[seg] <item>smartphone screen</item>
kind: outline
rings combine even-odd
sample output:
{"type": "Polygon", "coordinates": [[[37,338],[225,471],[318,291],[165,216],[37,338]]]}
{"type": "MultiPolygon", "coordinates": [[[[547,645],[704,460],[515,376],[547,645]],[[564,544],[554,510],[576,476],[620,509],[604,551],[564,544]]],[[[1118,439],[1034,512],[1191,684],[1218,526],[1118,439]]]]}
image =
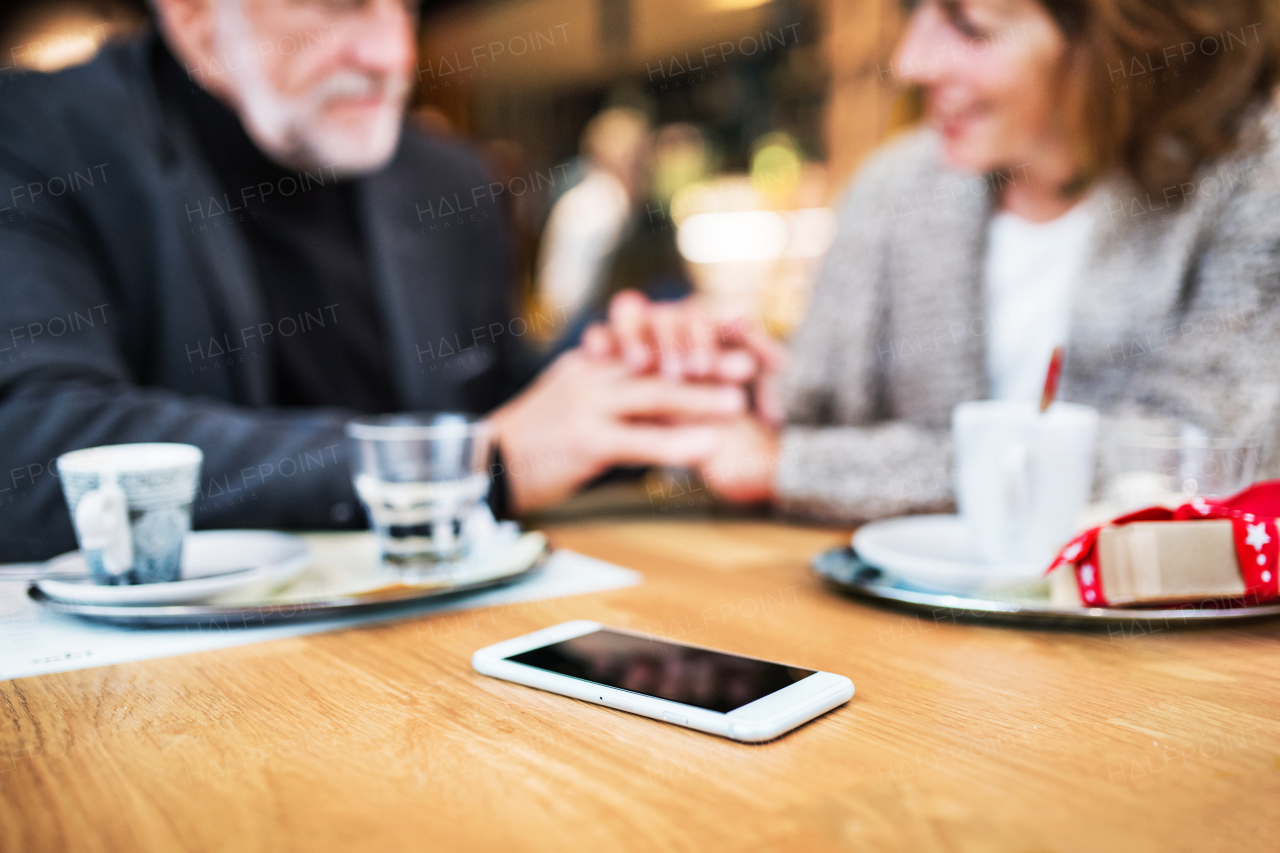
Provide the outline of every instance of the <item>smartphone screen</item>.
{"type": "Polygon", "coordinates": [[[717,712],[727,713],[786,687],[813,674],[810,670],[627,634],[604,628],[585,635],[509,656],[507,660],[590,682],[677,702],[717,712]]]}

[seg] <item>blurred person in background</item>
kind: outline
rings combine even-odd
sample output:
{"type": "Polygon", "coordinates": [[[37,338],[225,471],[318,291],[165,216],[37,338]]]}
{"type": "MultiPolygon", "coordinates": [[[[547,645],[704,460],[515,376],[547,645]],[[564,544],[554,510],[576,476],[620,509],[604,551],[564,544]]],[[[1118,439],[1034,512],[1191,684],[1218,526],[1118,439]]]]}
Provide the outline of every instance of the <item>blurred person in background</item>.
{"type": "MultiPolygon", "coordinates": [[[[614,464],[692,464],[715,448],[714,422],[744,412],[744,394],[735,382],[681,383],[569,352],[518,394],[533,370],[521,356],[519,315],[510,304],[502,220],[489,177],[469,150],[404,125],[405,102],[414,74],[416,3],[403,0],[155,0],[158,28],[138,39],[106,47],[91,63],[52,74],[32,73],[6,84],[0,116],[0,326],[0,561],[42,559],[75,546],[54,468],[57,455],[75,448],[128,442],[177,441],[201,447],[205,462],[193,520],[197,527],[342,527],[362,523],[346,463],[343,425],[353,414],[416,410],[492,411],[500,454],[493,502],[517,512],[554,503],[614,464]]],[[[594,144],[630,194],[646,130],[620,115],[594,144]]]]}
{"type": "MultiPolygon", "coordinates": [[[[700,464],[704,480],[732,499],[772,499],[787,512],[845,521],[949,507],[953,501],[949,420],[956,403],[977,399],[1038,400],[1053,348],[1066,345],[1060,398],[1098,407],[1105,431],[1125,417],[1173,418],[1194,424],[1214,437],[1263,440],[1263,475],[1280,475],[1280,124],[1275,101],[1280,64],[1280,10],[1272,0],[923,0],[909,4],[910,19],[893,61],[894,75],[923,92],[927,125],[894,139],[862,167],[840,205],[838,235],[824,265],[805,320],[792,338],[786,371],[779,354],[763,357],[765,387],[783,374],[776,405],[724,427],[719,447],[700,464]]],[[[610,326],[590,330],[587,349],[609,359],[622,354],[634,370],[700,376],[710,356],[728,343],[767,349],[767,342],[718,333],[694,305],[654,306],[629,293],[614,301],[610,326]]]]}
{"type": "Polygon", "coordinates": [[[652,135],[648,177],[639,200],[636,225],[617,249],[603,290],[593,305],[597,318],[603,317],[610,299],[624,289],[639,290],[651,299],[674,300],[688,296],[693,289],[676,244],[676,226],[672,218],[672,201],[680,190],[706,176],[711,167],[707,142],[701,130],[693,124],[678,122],[659,126],[652,135]]]}
{"type": "Polygon", "coordinates": [[[540,244],[536,290],[542,303],[569,318],[570,324],[599,301],[613,255],[629,230],[635,228],[635,214],[647,191],[650,130],[648,118],[637,109],[613,106],[592,117],[581,137],[582,175],[578,182],[557,199],[552,208],[540,244]]]}

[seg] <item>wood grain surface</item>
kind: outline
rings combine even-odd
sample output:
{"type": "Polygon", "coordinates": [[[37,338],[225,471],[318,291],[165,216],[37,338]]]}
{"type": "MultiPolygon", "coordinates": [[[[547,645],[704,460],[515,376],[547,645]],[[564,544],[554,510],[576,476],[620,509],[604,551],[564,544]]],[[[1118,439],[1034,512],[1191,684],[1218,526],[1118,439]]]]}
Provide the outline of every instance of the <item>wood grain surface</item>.
{"type": "Polygon", "coordinates": [[[1280,850],[1280,625],[1142,633],[1037,631],[940,622],[858,604],[825,590],[806,569],[811,554],[844,541],[847,532],[748,522],[663,522],[570,524],[551,529],[553,542],[642,571],[644,585],[606,593],[457,613],[184,656],[0,683],[0,848],[7,851],[587,850],[1182,851],[1280,850]],[[468,661],[478,647],[572,618],[584,618],[849,675],[858,687],[852,702],[772,743],[745,745],[480,676],[468,661]]]}

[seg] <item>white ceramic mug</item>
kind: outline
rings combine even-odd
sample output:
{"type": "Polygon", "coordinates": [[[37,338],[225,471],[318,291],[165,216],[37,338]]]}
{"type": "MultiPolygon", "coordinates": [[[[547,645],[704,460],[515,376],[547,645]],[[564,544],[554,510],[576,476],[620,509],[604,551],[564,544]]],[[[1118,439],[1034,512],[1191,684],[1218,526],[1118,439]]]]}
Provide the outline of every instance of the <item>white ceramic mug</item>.
{"type": "Polygon", "coordinates": [[[191,507],[198,490],[198,480],[203,454],[196,446],[173,443],[140,443],[94,447],[68,452],[57,458],[57,469],[80,547],[93,582],[110,585],[170,582],[180,579],[183,539],[191,527],[191,507]]]}
{"type": "Polygon", "coordinates": [[[1089,499],[1093,478],[1098,419],[1097,411],[1087,406],[1055,402],[1045,414],[1034,404],[1011,401],[977,401],[958,404],[952,417],[958,508],[970,531],[975,558],[990,563],[1047,563],[1059,547],[1072,537],[1079,514],[1089,499]]]}

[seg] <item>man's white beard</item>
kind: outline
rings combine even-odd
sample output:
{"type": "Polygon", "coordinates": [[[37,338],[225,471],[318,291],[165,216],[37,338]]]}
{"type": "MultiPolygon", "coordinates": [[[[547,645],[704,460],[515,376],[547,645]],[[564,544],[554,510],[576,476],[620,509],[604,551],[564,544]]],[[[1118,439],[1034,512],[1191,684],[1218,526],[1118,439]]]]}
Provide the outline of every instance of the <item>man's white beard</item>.
{"type": "Polygon", "coordinates": [[[383,77],[348,70],[335,72],[301,96],[289,97],[278,93],[267,78],[260,55],[255,52],[256,40],[238,2],[219,3],[215,47],[217,56],[244,58],[240,62],[225,61],[226,71],[240,99],[240,118],[248,134],[267,155],[286,166],[297,168],[332,168],[336,173],[349,175],[373,172],[383,167],[393,156],[398,142],[409,81],[406,74],[383,77]],[[383,101],[373,117],[357,126],[325,127],[324,108],[333,98],[366,96],[377,92],[383,101]]]}

